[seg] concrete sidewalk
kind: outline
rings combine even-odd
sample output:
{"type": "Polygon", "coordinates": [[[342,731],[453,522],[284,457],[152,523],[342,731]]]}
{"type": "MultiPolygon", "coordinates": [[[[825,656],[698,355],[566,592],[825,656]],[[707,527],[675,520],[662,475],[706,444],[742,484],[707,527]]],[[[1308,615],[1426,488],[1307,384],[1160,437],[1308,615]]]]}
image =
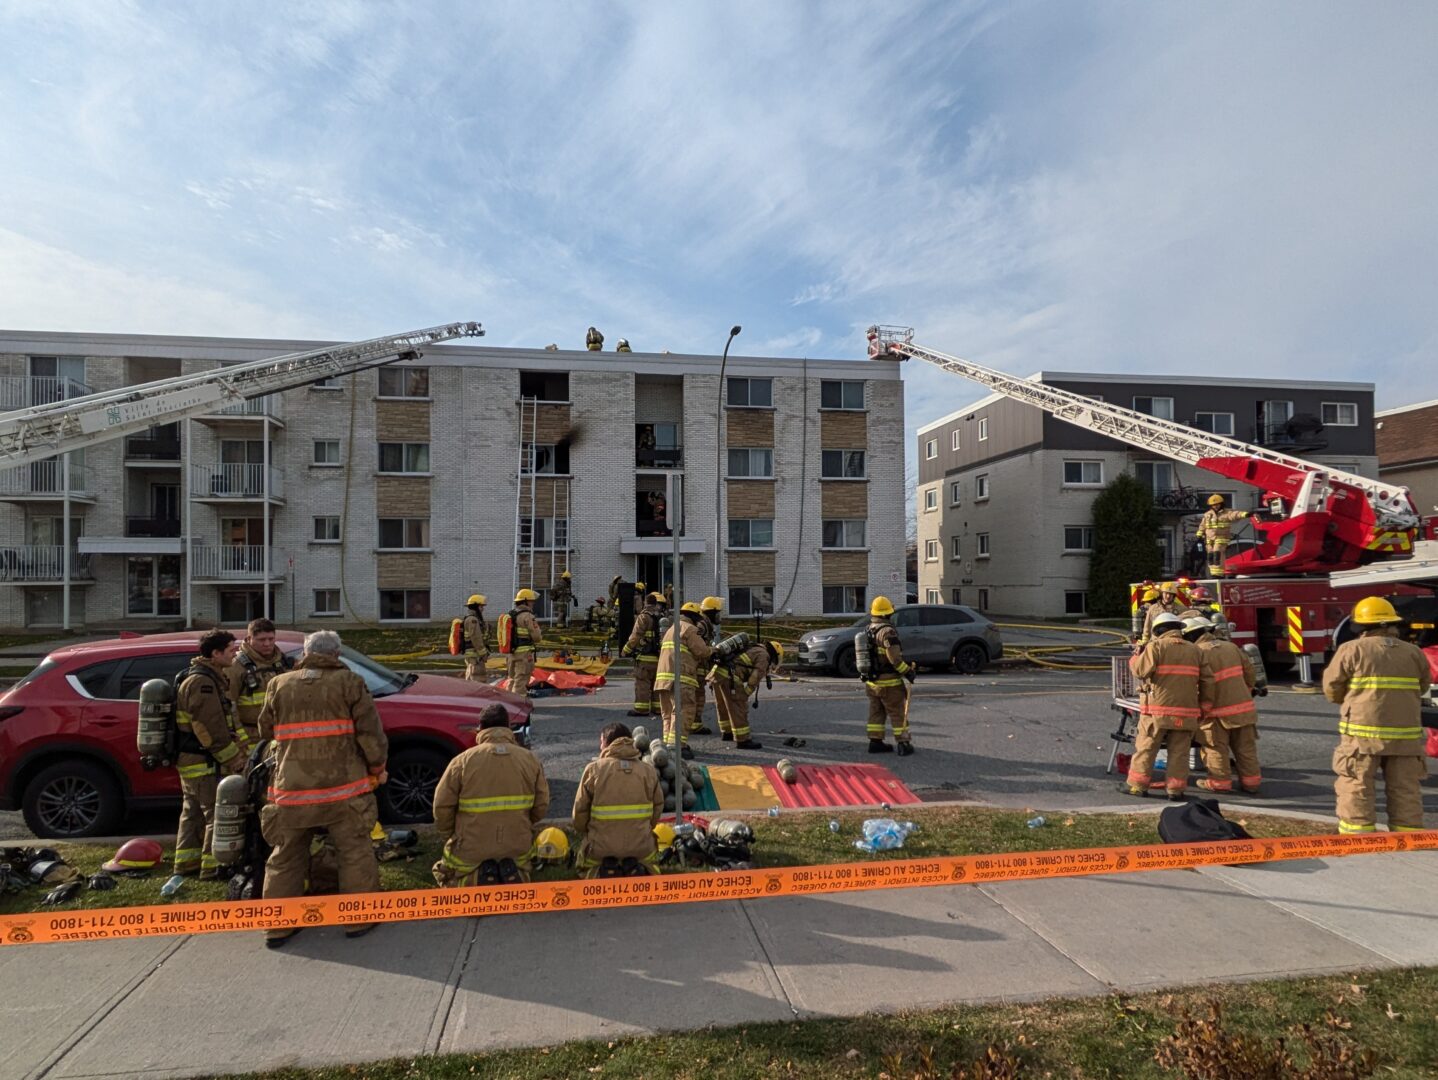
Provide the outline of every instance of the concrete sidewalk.
{"type": "Polygon", "coordinates": [[[11,989],[0,1005],[0,1078],[179,1077],[200,1073],[338,1064],[732,1024],[977,1002],[1143,990],[1186,983],[1319,974],[1354,969],[1438,964],[1438,853],[1421,852],[1068,879],[681,906],[396,924],[349,942],[338,928],[310,929],[281,951],[265,951],[256,933],[0,949],[0,984],[11,989]]]}

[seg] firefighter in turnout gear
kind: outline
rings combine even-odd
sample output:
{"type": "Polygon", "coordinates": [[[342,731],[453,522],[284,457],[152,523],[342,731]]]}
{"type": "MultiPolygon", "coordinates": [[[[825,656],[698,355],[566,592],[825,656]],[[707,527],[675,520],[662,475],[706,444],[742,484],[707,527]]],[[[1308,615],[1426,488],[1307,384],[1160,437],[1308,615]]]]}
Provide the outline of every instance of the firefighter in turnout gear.
{"type": "Polygon", "coordinates": [[[597,597],[587,610],[584,631],[607,635],[610,625],[608,601],[603,597],[597,597]]]}
{"type": "Polygon", "coordinates": [[[539,759],[529,750],[519,745],[510,729],[505,706],[493,703],[482,712],[475,745],[451,760],[437,786],[432,806],[436,830],[443,843],[443,854],[432,870],[439,886],[510,884],[528,880],[535,838],[550,803],[549,785],[539,759]]]}
{"type": "Polygon", "coordinates": [[[754,750],[762,748],[762,744],[752,739],[748,717],[748,699],[756,693],[760,684],[782,660],[782,647],[775,641],[747,648],[727,664],[716,662],[709,672],[707,680],[714,690],[717,715],[722,741],[734,741],[737,749],[754,750]]]}
{"type": "Polygon", "coordinates": [[[1177,585],[1173,583],[1165,583],[1160,587],[1158,599],[1149,605],[1146,611],[1143,629],[1138,645],[1144,647],[1153,637],[1153,625],[1156,619],[1165,614],[1176,616],[1181,608],[1178,598],[1177,585]]]}
{"type": "Polygon", "coordinates": [[[1167,743],[1166,788],[1169,800],[1184,801],[1189,767],[1189,753],[1201,714],[1199,702],[1200,649],[1182,637],[1183,624],[1173,613],[1163,613],[1152,622],[1153,639],[1128,661],[1131,672],[1140,680],[1140,716],[1128,779],[1119,789],[1126,794],[1146,798],[1159,748],[1167,743]]]}
{"type": "Polygon", "coordinates": [[[1233,522],[1240,521],[1248,516],[1245,512],[1237,510],[1224,510],[1224,497],[1214,493],[1207,501],[1209,508],[1202,517],[1198,529],[1198,534],[1204,542],[1210,577],[1221,578],[1225,576],[1225,551],[1231,539],[1231,526],[1233,522]]]}
{"type": "Polygon", "coordinates": [[[655,767],[641,757],[627,725],[613,722],[600,733],[600,755],[585,767],[575,796],[572,814],[574,830],[581,839],[575,862],[588,878],[607,860],[613,860],[622,867],[628,859],[649,872],[657,872],[657,849],[654,828],[660,821],[665,796],[655,767]]]}
{"type": "MultiPolygon", "coordinates": [[[[273,847],[265,867],[264,897],[278,898],[304,895],[314,831],[323,829],[336,853],[339,891],[349,893],[378,892],[380,881],[371,835],[378,818],[374,791],[387,780],[388,743],[373,700],[364,680],[341,662],[339,634],[321,630],[306,637],[303,657],[294,670],[275,677],[270,683],[259,723],[260,737],[276,742],[267,804],[260,812],[263,837],[273,847]]],[[[266,946],[275,948],[299,931],[295,929],[266,930],[266,946]]],[[[346,937],[359,937],[376,927],[376,922],[347,925],[346,937]]]]}
{"type": "Polygon", "coordinates": [[[1201,718],[1199,727],[1207,778],[1196,781],[1195,786],[1213,793],[1230,793],[1234,790],[1230,767],[1230,753],[1237,762],[1240,789],[1246,794],[1257,795],[1262,780],[1257,748],[1257,714],[1253,700],[1257,685],[1256,672],[1251,660],[1238,646],[1217,636],[1211,620],[1199,615],[1184,620],[1184,637],[1198,646],[1201,655],[1199,685],[1201,718]]]}
{"type": "Polygon", "coordinates": [[[482,594],[472,594],[465,603],[470,613],[463,618],[462,631],[464,642],[463,653],[465,661],[465,680],[486,682],[486,664],[490,651],[487,641],[488,625],[484,615],[487,598],[482,594]]]}
{"type": "MultiPolygon", "coordinates": [[[[663,595],[657,592],[648,594],[646,603],[636,615],[630,635],[620,655],[634,657],[634,700],[628,716],[649,717],[654,709],[654,686],[659,658],[659,626],[663,613],[663,595]]],[[[636,584],[636,590],[642,592],[644,586],[642,582],[636,584]]]]}
{"type": "Polygon", "coordinates": [[[178,736],[176,764],[183,800],[175,846],[173,868],[175,874],[198,874],[203,880],[218,877],[218,864],[212,853],[212,833],[217,788],[221,772],[227,775],[242,771],[246,760],[239,737],[233,702],[229,699],[227,670],[239,647],[233,634],[219,629],[205,633],[199,640],[199,653],[179,680],[176,699],[176,721],[178,736]]]}
{"type": "MultiPolygon", "coordinates": [[[[710,596],[700,601],[699,608],[702,618],[700,629],[706,641],[713,645],[719,642],[719,629],[722,607],[722,601],[717,597],[710,596]]],[[[704,722],[704,712],[706,705],[706,680],[701,679],[696,695],[697,703],[694,713],[695,722],[685,730],[692,735],[708,735],[714,733],[704,722]]]]}
{"type": "Polygon", "coordinates": [[[681,757],[692,760],[693,754],[688,745],[688,736],[698,719],[700,673],[708,670],[712,649],[703,632],[706,625],[697,603],[685,602],[678,617],[663,638],[654,684],[663,721],[663,738],[668,745],[674,745],[676,721],[682,729],[681,757]],[[684,688],[681,705],[684,715],[675,719],[674,687],[676,676],[684,688]]]}
{"type": "Polygon", "coordinates": [[[532,609],[533,602],[538,599],[538,595],[533,589],[523,588],[516,593],[514,610],[509,613],[512,624],[512,651],[507,657],[507,690],[522,696],[527,696],[530,676],[535,666],[537,646],[543,641],[542,631],[532,609]]]}
{"type": "Polygon", "coordinates": [[[906,679],[912,686],[916,676],[916,668],[903,658],[898,632],[889,620],[895,609],[886,597],[878,596],[871,602],[868,628],[872,671],[865,681],[868,701],[867,733],[869,741],[868,753],[896,752],[901,756],[913,754],[908,721],[908,714],[911,688],[904,685],[906,679]],[[885,741],[886,722],[893,731],[895,746],[885,741]]]}
{"type": "Polygon", "coordinates": [[[567,629],[569,625],[569,607],[575,600],[572,584],[572,574],[567,570],[562,572],[560,582],[553,587],[550,594],[551,602],[555,607],[556,624],[561,628],[567,629]]]}
{"type": "Polygon", "coordinates": [[[1323,691],[1329,700],[1341,705],[1340,740],[1333,756],[1339,830],[1342,834],[1368,833],[1376,830],[1376,779],[1383,773],[1389,831],[1415,831],[1424,828],[1421,783],[1427,772],[1421,703],[1432,682],[1428,660],[1421,650],[1396,636],[1400,618],[1389,601],[1375,596],[1359,600],[1351,616],[1361,635],[1340,645],[1323,672],[1323,691]]]}
{"type": "Polygon", "coordinates": [[[273,677],[292,669],[294,662],[277,647],[275,626],[270,619],[260,618],[249,622],[246,638],[227,672],[229,698],[236,705],[238,722],[237,737],[242,737],[241,749],[246,756],[258,740],[258,718],[264,703],[266,687],[273,677]]]}

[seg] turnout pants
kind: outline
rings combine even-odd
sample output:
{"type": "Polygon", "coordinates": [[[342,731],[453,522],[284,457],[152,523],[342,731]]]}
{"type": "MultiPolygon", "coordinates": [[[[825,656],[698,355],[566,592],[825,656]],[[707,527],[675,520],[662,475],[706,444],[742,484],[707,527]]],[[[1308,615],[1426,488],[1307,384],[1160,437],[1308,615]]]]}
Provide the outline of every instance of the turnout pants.
{"type": "Polygon", "coordinates": [[[1384,755],[1364,753],[1346,737],[1335,750],[1333,757],[1339,831],[1344,834],[1372,832],[1376,830],[1376,781],[1381,770],[1384,781],[1389,831],[1415,831],[1423,828],[1423,816],[1421,783],[1427,772],[1426,757],[1412,754],[1384,755]]]}
{"type": "Polygon", "coordinates": [[[510,654],[507,658],[507,678],[506,687],[510,692],[523,696],[527,696],[530,677],[536,662],[535,651],[529,650],[510,654]]]}
{"type": "Polygon", "coordinates": [[[215,877],[219,866],[212,853],[212,841],[214,810],[219,777],[215,772],[205,775],[181,777],[182,807],[174,850],[173,872],[177,874],[199,873],[204,877],[215,877]]]}
{"type": "Polygon", "coordinates": [[[1221,723],[1215,723],[1202,729],[1206,737],[1203,747],[1204,764],[1212,791],[1231,791],[1233,787],[1230,765],[1230,754],[1237,764],[1239,784],[1244,791],[1253,792],[1258,790],[1262,778],[1257,749],[1257,726],[1251,723],[1226,729],[1221,723]]]}
{"type": "MultiPolygon", "coordinates": [[[[705,684],[701,682],[697,688],[686,687],[686,692],[693,688],[696,704],[692,721],[686,725],[686,731],[690,733],[701,733],[703,726],[703,713],[706,703],[706,691],[705,684]]],[[[686,714],[690,711],[686,708],[686,714]]]]}
{"type": "Polygon", "coordinates": [[[1189,755],[1195,732],[1191,728],[1175,729],[1161,729],[1153,716],[1142,716],[1139,720],[1135,741],[1135,749],[1128,776],[1128,784],[1146,789],[1150,786],[1158,750],[1167,744],[1166,788],[1170,792],[1182,792],[1186,790],[1189,771],[1189,755]]]}
{"type": "MultiPolygon", "coordinates": [[[[675,710],[673,686],[655,691],[663,723],[663,742],[669,745],[674,745],[675,710]]],[[[692,686],[686,684],[683,688],[682,740],[684,745],[688,744],[688,737],[692,728],[698,725],[699,709],[699,701],[692,686]]]]}
{"type": "Polygon", "coordinates": [[[734,684],[717,679],[713,685],[718,725],[721,732],[731,733],[736,742],[746,741],[752,736],[748,718],[747,700],[734,684]]]}
{"type": "Polygon", "coordinates": [[[1205,541],[1206,557],[1210,576],[1217,578],[1226,577],[1225,564],[1226,549],[1230,541],[1226,539],[1205,541]]]}
{"type": "Polygon", "coordinates": [[[655,701],[654,682],[657,671],[657,660],[653,661],[636,661],[634,672],[634,688],[633,711],[647,715],[653,710],[655,701]]]}
{"type": "Polygon", "coordinates": [[[464,653],[465,661],[465,680],[481,682],[486,681],[486,664],[488,653],[482,655],[472,649],[464,653]]]}
{"type": "Polygon", "coordinates": [[[304,895],[310,868],[311,840],[316,829],[325,828],[337,853],[339,891],[347,893],[371,892],[380,890],[379,870],[370,834],[377,820],[377,806],[374,795],[365,795],[335,803],[296,807],[268,805],[261,810],[261,832],[273,849],[265,867],[264,898],[294,897],[304,895]]]}
{"type": "Polygon", "coordinates": [[[870,740],[884,740],[886,733],[886,723],[892,730],[896,742],[905,743],[910,741],[908,714],[910,695],[909,689],[901,680],[898,686],[876,687],[866,684],[868,700],[867,735],[870,740]]]}

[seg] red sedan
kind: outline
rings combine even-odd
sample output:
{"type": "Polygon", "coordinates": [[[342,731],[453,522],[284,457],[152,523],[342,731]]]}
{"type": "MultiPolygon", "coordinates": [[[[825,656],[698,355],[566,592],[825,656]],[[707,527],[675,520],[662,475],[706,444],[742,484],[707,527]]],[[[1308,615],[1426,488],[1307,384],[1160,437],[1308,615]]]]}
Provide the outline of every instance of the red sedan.
{"type": "MultiPolygon", "coordinates": [[[[0,697],[0,810],[22,809],[28,827],[40,838],[70,838],[114,834],[130,808],[178,804],[179,786],[175,769],[142,770],[135,745],[140,686],[150,678],[173,679],[197,652],[198,631],[77,644],[53,651],[29,675],[0,697]]],[[[389,822],[412,823],[429,820],[433,790],[446,764],[457,753],[473,744],[480,710],[496,701],[507,707],[512,728],[526,736],[532,707],[526,699],[487,685],[444,676],[397,673],[345,646],[340,659],[363,678],[374,697],[390,743],[389,782],[378,791],[381,814],[389,822]]],[[[300,653],[304,635],[287,630],[276,635],[280,647],[291,656],[300,653]]]]}

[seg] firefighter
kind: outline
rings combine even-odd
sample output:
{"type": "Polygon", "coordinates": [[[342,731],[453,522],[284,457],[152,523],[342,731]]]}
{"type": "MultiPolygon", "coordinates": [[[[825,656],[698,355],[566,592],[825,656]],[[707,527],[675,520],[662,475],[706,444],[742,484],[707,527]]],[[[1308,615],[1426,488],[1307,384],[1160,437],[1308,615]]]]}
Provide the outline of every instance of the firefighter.
{"type": "Polygon", "coordinates": [[[277,647],[275,626],[270,619],[258,618],[248,624],[246,637],[227,672],[228,696],[235,705],[238,725],[235,733],[245,756],[258,739],[258,718],[264,703],[265,689],[272,678],[292,668],[294,662],[277,647]]]}
{"type": "MultiPolygon", "coordinates": [[[[629,638],[620,655],[634,657],[634,702],[627,715],[639,717],[651,716],[654,705],[654,685],[659,657],[659,626],[662,615],[663,596],[658,593],[650,593],[643,608],[636,615],[629,638]]],[[[636,590],[642,591],[644,583],[636,583],[636,590]]]]}
{"type": "Polygon", "coordinates": [[[551,589],[551,603],[556,606],[556,621],[559,628],[568,629],[569,607],[574,601],[571,572],[567,571],[562,572],[560,582],[551,589]]]}
{"type": "Polygon", "coordinates": [[[1261,772],[1257,749],[1257,714],[1253,699],[1256,692],[1256,672],[1251,660],[1239,647],[1217,635],[1213,623],[1200,614],[1184,620],[1184,637],[1198,646],[1201,654],[1199,684],[1201,718],[1199,726],[1207,778],[1196,781],[1195,786],[1214,793],[1230,793],[1234,790],[1230,767],[1230,753],[1237,763],[1240,789],[1244,794],[1259,795],[1261,772]]]}
{"type": "Polygon", "coordinates": [[[665,607],[672,610],[673,604],[673,584],[665,584],[662,591],[663,601],[665,607]]]}
{"type": "MultiPolygon", "coordinates": [[[[267,805],[261,811],[261,829],[272,850],[266,864],[263,895],[269,899],[304,895],[313,835],[322,828],[336,853],[339,891],[357,893],[379,891],[380,882],[371,833],[377,821],[376,789],[386,781],[387,739],[365,681],[340,660],[340,636],[325,629],[305,638],[304,655],[295,669],[272,679],[259,720],[260,738],[275,740],[276,749],[267,805]]],[[[278,947],[298,932],[297,928],[266,931],[266,947],[278,947]]],[[[346,937],[360,937],[379,924],[373,922],[346,925],[346,937]]]]}
{"type": "Polygon", "coordinates": [[[484,613],[488,597],[475,593],[468,598],[466,605],[470,613],[463,618],[462,629],[466,681],[486,682],[486,665],[490,650],[487,642],[488,626],[484,613]]]}
{"type": "Polygon", "coordinates": [[[609,620],[609,609],[607,600],[603,597],[597,597],[587,610],[584,628],[585,632],[593,632],[603,634],[608,630],[609,620]]]}
{"type": "Polygon", "coordinates": [[[580,839],[576,862],[587,878],[592,876],[609,859],[622,866],[627,859],[652,872],[657,872],[657,851],[654,827],[660,822],[665,794],[654,766],[643,759],[633,741],[630,729],[622,723],[611,723],[600,732],[600,755],[585,766],[574,800],[572,816],[574,828],[580,839]]]}
{"type": "Polygon", "coordinates": [[[715,662],[706,679],[713,686],[721,740],[734,742],[737,749],[750,750],[762,749],[762,744],[752,739],[748,718],[748,699],[756,692],[761,681],[782,661],[783,651],[779,643],[773,641],[750,647],[727,663],[715,662]]]}
{"type": "Polygon", "coordinates": [[[1333,756],[1339,830],[1343,835],[1376,831],[1376,779],[1381,770],[1384,780],[1389,831],[1415,831],[1424,828],[1421,783],[1427,772],[1421,702],[1432,682],[1428,660],[1421,650],[1397,636],[1400,618],[1389,600],[1371,596],[1356,603],[1352,618],[1361,635],[1340,645],[1323,673],[1323,690],[1329,700],[1342,706],[1339,743],[1333,756]]]}
{"type": "Polygon", "coordinates": [[[1224,510],[1225,501],[1223,495],[1213,494],[1207,501],[1208,509],[1202,517],[1197,532],[1204,542],[1210,577],[1221,578],[1225,576],[1225,552],[1231,538],[1231,524],[1248,516],[1245,512],[1237,510],[1224,510]]]}
{"type": "Polygon", "coordinates": [[[603,346],[604,338],[601,332],[591,325],[587,330],[586,335],[586,349],[589,351],[601,351],[603,346]]]}
{"type": "Polygon", "coordinates": [[[199,641],[199,653],[178,681],[176,700],[176,724],[178,731],[176,766],[180,779],[182,806],[174,852],[173,873],[188,875],[198,873],[201,880],[218,877],[218,864],[211,851],[215,800],[220,773],[227,775],[240,772],[246,761],[229,692],[228,669],[240,647],[234,635],[218,628],[204,634],[199,641]]]}
{"type": "Polygon", "coordinates": [[[1153,635],[1153,624],[1158,617],[1166,614],[1176,616],[1180,609],[1177,584],[1170,582],[1160,586],[1158,598],[1152,602],[1145,613],[1145,619],[1139,645],[1143,646],[1147,644],[1153,635]]]}
{"type": "MultiPolygon", "coordinates": [[[[722,602],[718,597],[706,597],[698,604],[702,619],[699,629],[705,640],[712,645],[718,644],[719,636],[719,625],[722,602]]],[[[689,734],[708,735],[714,733],[704,722],[704,711],[706,707],[706,680],[701,679],[696,695],[697,703],[693,714],[695,718],[694,723],[686,729],[689,734]]]]}
{"type": "Polygon", "coordinates": [[[700,604],[701,612],[708,624],[709,631],[707,636],[711,643],[716,644],[722,635],[722,614],[723,602],[722,598],[715,596],[704,597],[700,604]]]}
{"type": "Polygon", "coordinates": [[[1230,629],[1227,619],[1223,616],[1221,608],[1214,600],[1213,596],[1206,587],[1199,585],[1190,590],[1187,609],[1178,613],[1180,617],[1185,619],[1197,616],[1205,618],[1212,623],[1212,632],[1215,637],[1225,640],[1230,638],[1230,629]]]}
{"type": "Polygon", "coordinates": [[[511,625],[511,651],[507,657],[507,690],[526,697],[531,674],[535,666],[537,646],[543,641],[542,631],[531,606],[539,597],[533,589],[523,588],[516,593],[514,601],[515,607],[509,614],[511,625]]]}
{"type": "Polygon", "coordinates": [[[1169,800],[1184,801],[1189,767],[1189,753],[1200,716],[1199,687],[1201,656],[1198,646],[1182,638],[1183,623],[1173,614],[1166,611],[1155,618],[1152,625],[1153,637],[1129,662],[1130,671],[1143,683],[1140,690],[1140,717],[1129,775],[1119,791],[1138,797],[1147,796],[1158,749],[1167,743],[1166,789],[1169,800]]]}
{"type": "Polygon", "coordinates": [[[688,737],[698,718],[700,672],[708,669],[712,648],[703,635],[704,621],[698,605],[691,601],[683,604],[678,617],[664,636],[661,646],[654,687],[663,720],[663,738],[670,746],[674,745],[676,724],[682,728],[681,755],[686,760],[694,756],[688,745],[688,737]],[[683,688],[681,706],[684,716],[675,718],[674,691],[676,675],[683,688]]]}
{"type": "Polygon", "coordinates": [[[442,858],[433,865],[434,878],[441,887],[527,882],[536,832],[547,811],[550,798],[546,775],[537,756],[518,744],[510,728],[508,712],[502,704],[491,704],[481,714],[476,744],[450,761],[436,788],[433,803],[434,822],[443,846],[442,858]]]}
{"type": "Polygon", "coordinates": [[[890,621],[894,608],[888,597],[876,596],[870,606],[870,621],[867,628],[872,670],[865,682],[868,700],[867,734],[869,739],[868,752],[872,754],[895,752],[904,757],[913,753],[908,721],[908,714],[911,689],[903,684],[906,679],[911,686],[916,678],[916,668],[904,659],[898,633],[890,621]],[[886,721],[893,731],[895,742],[894,747],[885,741],[886,721]]]}

